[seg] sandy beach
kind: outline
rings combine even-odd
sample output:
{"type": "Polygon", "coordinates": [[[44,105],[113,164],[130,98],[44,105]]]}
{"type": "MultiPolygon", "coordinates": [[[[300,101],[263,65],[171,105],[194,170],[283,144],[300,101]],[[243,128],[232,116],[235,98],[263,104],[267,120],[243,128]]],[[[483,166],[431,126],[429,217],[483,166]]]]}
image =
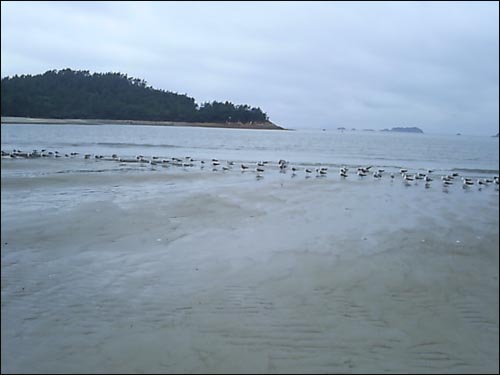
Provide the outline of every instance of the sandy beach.
{"type": "Polygon", "coordinates": [[[13,117],[6,116],[1,118],[1,124],[19,124],[70,125],[100,125],[104,124],[109,125],[140,125],[159,126],[204,127],[208,128],[247,129],[272,130],[287,130],[269,121],[263,122],[242,123],[240,122],[223,123],[209,122],[190,122],[168,121],[125,120],[93,119],[53,119],[41,118],[13,117]]]}
{"type": "MultiPolygon", "coordinates": [[[[492,185],[480,192],[457,189],[445,194],[438,183],[429,189],[386,181],[325,178],[295,178],[277,173],[257,180],[254,173],[210,173],[180,170],[176,172],[144,172],[56,174],[27,179],[21,174],[2,179],[2,372],[17,373],[143,373],[499,373],[499,283],[499,218],[498,191],[492,185]]],[[[20,161],[2,160],[2,169],[20,161]]]]}

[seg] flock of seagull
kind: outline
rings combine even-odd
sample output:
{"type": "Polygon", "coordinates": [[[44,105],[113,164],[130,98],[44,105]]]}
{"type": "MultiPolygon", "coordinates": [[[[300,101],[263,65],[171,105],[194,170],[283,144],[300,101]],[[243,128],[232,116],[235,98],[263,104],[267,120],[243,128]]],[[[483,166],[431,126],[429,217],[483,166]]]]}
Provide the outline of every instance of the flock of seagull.
{"type": "MultiPolygon", "coordinates": [[[[222,162],[214,158],[210,160],[196,160],[188,156],[182,157],[162,158],[158,156],[147,157],[138,154],[135,158],[122,158],[115,154],[108,156],[96,154],[84,154],[83,159],[90,159],[114,161],[122,163],[134,163],[156,165],[167,167],[171,166],[187,168],[192,168],[198,166],[201,170],[208,166],[215,172],[232,170],[237,167],[233,161],[226,161],[222,162]]],[[[429,188],[433,180],[440,178],[444,190],[455,184],[461,184],[464,189],[469,189],[474,186],[481,188],[490,184],[499,185],[499,177],[495,176],[484,178],[476,178],[461,176],[455,172],[446,175],[438,176],[433,174],[434,170],[429,169],[426,173],[419,172],[409,173],[408,169],[401,168],[398,172],[406,186],[421,180],[424,182],[425,188],[429,188]]],[[[305,178],[315,177],[326,177],[329,171],[329,167],[302,168],[290,166],[290,162],[282,159],[275,164],[268,161],[262,161],[250,164],[239,164],[240,172],[255,171],[257,179],[261,179],[267,170],[276,168],[282,173],[290,172],[293,178],[303,171],[305,178]]],[[[74,158],[79,156],[79,152],[63,153],[56,151],[49,151],[45,149],[28,152],[15,149],[11,152],[1,151],[1,158],[74,158]]],[[[384,169],[379,168],[372,171],[373,166],[362,167],[358,166],[355,174],[361,179],[371,175],[373,179],[379,180],[386,176],[392,181],[396,178],[397,172],[386,173],[384,169]]],[[[338,173],[341,179],[346,179],[351,176],[349,172],[350,168],[346,166],[341,166],[338,173]]]]}

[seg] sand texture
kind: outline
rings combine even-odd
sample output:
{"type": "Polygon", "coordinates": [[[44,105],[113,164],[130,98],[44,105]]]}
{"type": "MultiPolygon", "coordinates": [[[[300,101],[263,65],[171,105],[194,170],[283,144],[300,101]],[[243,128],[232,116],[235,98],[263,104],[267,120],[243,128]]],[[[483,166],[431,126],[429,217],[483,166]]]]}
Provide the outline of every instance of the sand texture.
{"type": "MultiPolygon", "coordinates": [[[[258,181],[253,173],[209,173],[196,170],[143,172],[52,174],[26,178],[21,174],[2,179],[2,337],[2,372],[73,373],[481,373],[499,373],[499,220],[498,190],[490,185],[481,192],[458,189],[445,193],[437,183],[427,190],[421,185],[405,186],[399,181],[292,177],[288,174],[266,175],[258,181]]],[[[20,161],[2,160],[2,169],[20,161]]]]}

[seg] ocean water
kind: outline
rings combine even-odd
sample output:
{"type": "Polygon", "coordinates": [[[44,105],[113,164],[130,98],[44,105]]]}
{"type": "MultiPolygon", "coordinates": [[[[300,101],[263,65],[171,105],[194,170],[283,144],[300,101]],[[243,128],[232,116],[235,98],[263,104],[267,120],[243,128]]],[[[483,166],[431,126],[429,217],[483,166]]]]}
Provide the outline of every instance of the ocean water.
{"type": "Polygon", "coordinates": [[[115,154],[124,158],[132,158],[139,154],[148,157],[155,155],[164,158],[189,156],[198,159],[209,160],[213,158],[246,162],[267,161],[276,162],[281,158],[298,165],[324,165],[334,167],[345,165],[353,167],[371,165],[388,169],[410,168],[414,171],[432,169],[444,172],[456,171],[477,176],[499,174],[499,140],[494,137],[352,131],[341,132],[336,130],[328,131],[310,130],[280,131],[177,127],[114,125],[1,125],[1,150],[9,152],[16,148],[27,152],[36,149],[58,150],[61,154],[74,152],[96,154],[108,156],[115,154]]]}

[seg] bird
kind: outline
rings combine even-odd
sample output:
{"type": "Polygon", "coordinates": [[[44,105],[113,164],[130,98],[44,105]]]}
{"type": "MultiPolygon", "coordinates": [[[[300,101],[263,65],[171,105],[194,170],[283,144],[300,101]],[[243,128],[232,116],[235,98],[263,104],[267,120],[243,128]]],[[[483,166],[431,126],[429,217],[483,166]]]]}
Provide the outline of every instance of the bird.
{"type": "Polygon", "coordinates": [[[474,185],[474,182],[470,180],[466,179],[464,179],[463,182],[463,187],[466,188],[474,185]]]}
{"type": "Polygon", "coordinates": [[[358,176],[363,177],[367,176],[367,173],[363,172],[362,170],[358,170],[357,173],[358,176]]]}

